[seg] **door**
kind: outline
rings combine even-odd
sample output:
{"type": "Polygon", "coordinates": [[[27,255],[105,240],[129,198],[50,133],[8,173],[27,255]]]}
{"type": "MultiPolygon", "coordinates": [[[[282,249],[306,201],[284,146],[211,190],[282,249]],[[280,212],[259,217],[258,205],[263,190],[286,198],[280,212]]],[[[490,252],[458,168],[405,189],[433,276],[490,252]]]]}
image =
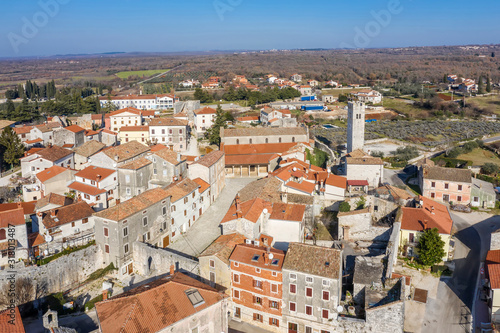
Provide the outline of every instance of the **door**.
{"type": "Polygon", "coordinates": [[[169,235],[167,235],[167,236],[163,238],[163,248],[164,248],[168,247],[170,243],[169,240],[169,235]]]}
{"type": "Polygon", "coordinates": [[[449,202],[449,195],[447,194],[443,194],[443,201],[445,202],[449,202]]]}
{"type": "Polygon", "coordinates": [[[235,310],[235,317],[237,318],[241,318],[241,309],[238,307],[236,307],[235,310]]]}
{"type": "Polygon", "coordinates": [[[130,276],[133,272],[133,263],[130,263],[128,266],[128,273],[130,276]]]}
{"type": "Polygon", "coordinates": [[[410,233],[409,236],[409,241],[410,243],[414,243],[414,233],[410,233]]]}
{"type": "Polygon", "coordinates": [[[288,323],[288,333],[297,333],[298,331],[298,325],[294,323],[288,323]]]}
{"type": "Polygon", "coordinates": [[[203,215],[202,214],[202,208],[200,208],[199,211],[199,216],[203,215]]]}

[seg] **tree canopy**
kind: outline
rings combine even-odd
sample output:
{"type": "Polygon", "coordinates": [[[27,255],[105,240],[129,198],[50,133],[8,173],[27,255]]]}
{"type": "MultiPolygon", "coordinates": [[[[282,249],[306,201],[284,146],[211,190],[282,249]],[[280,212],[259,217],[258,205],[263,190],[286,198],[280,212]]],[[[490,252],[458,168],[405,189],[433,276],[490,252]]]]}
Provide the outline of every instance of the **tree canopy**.
{"type": "Polygon", "coordinates": [[[444,249],[445,243],[441,238],[438,232],[438,228],[432,228],[424,231],[419,240],[418,247],[418,259],[420,263],[426,266],[431,266],[438,263],[442,261],[442,259],[446,254],[444,249]]]}
{"type": "Polygon", "coordinates": [[[24,145],[11,127],[6,127],[0,136],[0,145],[3,146],[3,160],[7,163],[11,165],[11,167],[20,163],[19,158],[23,156],[25,149],[24,145]]]}
{"type": "Polygon", "coordinates": [[[218,146],[220,146],[221,139],[220,134],[220,127],[227,128],[226,120],[226,115],[223,111],[221,106],[219,104],[216,110],[216,118],[212,126],[207,130],[205,134],[207,139],[209,140],[210,144],[215,144],[218,146]]]}

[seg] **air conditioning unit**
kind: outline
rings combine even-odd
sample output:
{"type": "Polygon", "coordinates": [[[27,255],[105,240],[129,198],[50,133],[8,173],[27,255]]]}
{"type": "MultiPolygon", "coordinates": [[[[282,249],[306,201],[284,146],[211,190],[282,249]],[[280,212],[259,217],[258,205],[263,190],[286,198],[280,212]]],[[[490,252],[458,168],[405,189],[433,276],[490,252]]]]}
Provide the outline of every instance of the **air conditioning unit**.
{"type": "Polygon", "coordinates": [[[246,239],[246,244],[247,244],[251,245],[252,243],[253,242],[249,239],[246,239]]]}
{"type": "Polygon", "coordinates": [[[258,241],[254,241],[254,244],[255,246],[259,246],[260,242],[258,241]]]}

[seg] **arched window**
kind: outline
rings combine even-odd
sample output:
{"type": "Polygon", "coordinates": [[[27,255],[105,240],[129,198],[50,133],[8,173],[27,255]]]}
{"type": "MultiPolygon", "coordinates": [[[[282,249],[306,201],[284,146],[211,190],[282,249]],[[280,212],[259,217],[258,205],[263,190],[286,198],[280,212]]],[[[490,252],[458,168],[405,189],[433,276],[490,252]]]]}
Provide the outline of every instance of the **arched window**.
{"type": "Polygon", "coordinates": [[[266,145],[269,141],[268,138],[266,138],[265,141],[266,145]]]}
{"type": "Polygon", "coordinates": [[[249,141],[249,144],[252,144],[252,139],[250,137],[249,141]]]}
{"type": "Polygon", "coordinates": [[[295,137],[292,137],[292,141],[294,144],[295,141],[295,137]]]}
{"type": "Polygon", "coordinates": [[[0,240],[2,240],[6,239],[6,230],[4,229],[0,229],[0,240]]]}
{"type": "Polygon", "coordinates": [[[236,144],[239,144],[239,139],[237,139],[236,142],[236,144]]]}

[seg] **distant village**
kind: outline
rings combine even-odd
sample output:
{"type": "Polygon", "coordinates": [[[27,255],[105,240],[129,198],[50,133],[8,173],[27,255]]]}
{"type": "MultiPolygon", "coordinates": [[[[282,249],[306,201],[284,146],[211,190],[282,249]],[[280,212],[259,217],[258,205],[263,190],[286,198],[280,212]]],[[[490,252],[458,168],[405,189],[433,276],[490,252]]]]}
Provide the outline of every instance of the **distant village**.
{"type": "MultiPolygon", "coordinates": [[[[20,175],[11,175],[20,184],[22,196],[15,202],[0,204],[0,285],[9,282],[9,271],[15,271],[17,281],[28,277],[33,285],[25,301],[0,313],[0,328],[11,327],[10,332],[85,332],[63,321],[61,315],[79,309],[97,323],[96,332],[227,332],[231,329],[248,332],[330,333],[339,332],[404,332],[409,312],[423,311],[432,292],[421,272],[453,274],[457,227],[450,206],[483,209],[495,208],[497,194],[492,184],[477,178],[472,168],[456,169],[439,166],[423,153],[411,165],[420,194],[392,180],[393,170],[366,145],[367,110],[383,102],[382,94],[373,88],[355,86],[346,107],[347,132],[341,152],[333,150],[313,136],[307,124],[293,116],[294,110],[326,112],[338,98],[327,94],[316,96],[314,87],[342,88],[340,82],[305,80],[297,73],[286,79],[270,74],[262,79],[279,89],[294,88],[301,96],[278,102],[264,103],[256,107],[258,115],[242,115],[218,128],[220,144],[209,144],[204,135],[220,123],[220,107],[201,104],[199,100],[181,101],[176,94],[134,94],[98,97],[102,108],[112,105],[115,112],[49,117],[39,125],[4,123],[3,127],[10,126],[27,150],[20,159],[20,175]],[[439,254],[428,266],[417,264],[422,251],[439,254]],[[27,304],[40,320],[25,321],[19,309],[27,304]],[[45,301],[58,292],[65,301],[60,309],[45,301]],[[312,162],[319,150],[327,158],[321,167],[312,162]],[[430,249],[425,249],[423,238],[435,240],[430,249]],[[14,318],[15,326],[2,324],[14,318]]],[[[489,312],[494,322],[500,305],[492,295],[500,290],[500,245],[491,247],[483,277],[490,293],[489,312]]],[[[448,74],[450,90],[471,92],[478,89],[475,81],[448,74]]],[[[205,83],[189,79],[178,84],[186,88],[218,89],[222,85],[220,77],[211,77],[205,83]]],[[[230,84],[233,88],[259,89],[242,75],[236,75],[230,84]]]]}

